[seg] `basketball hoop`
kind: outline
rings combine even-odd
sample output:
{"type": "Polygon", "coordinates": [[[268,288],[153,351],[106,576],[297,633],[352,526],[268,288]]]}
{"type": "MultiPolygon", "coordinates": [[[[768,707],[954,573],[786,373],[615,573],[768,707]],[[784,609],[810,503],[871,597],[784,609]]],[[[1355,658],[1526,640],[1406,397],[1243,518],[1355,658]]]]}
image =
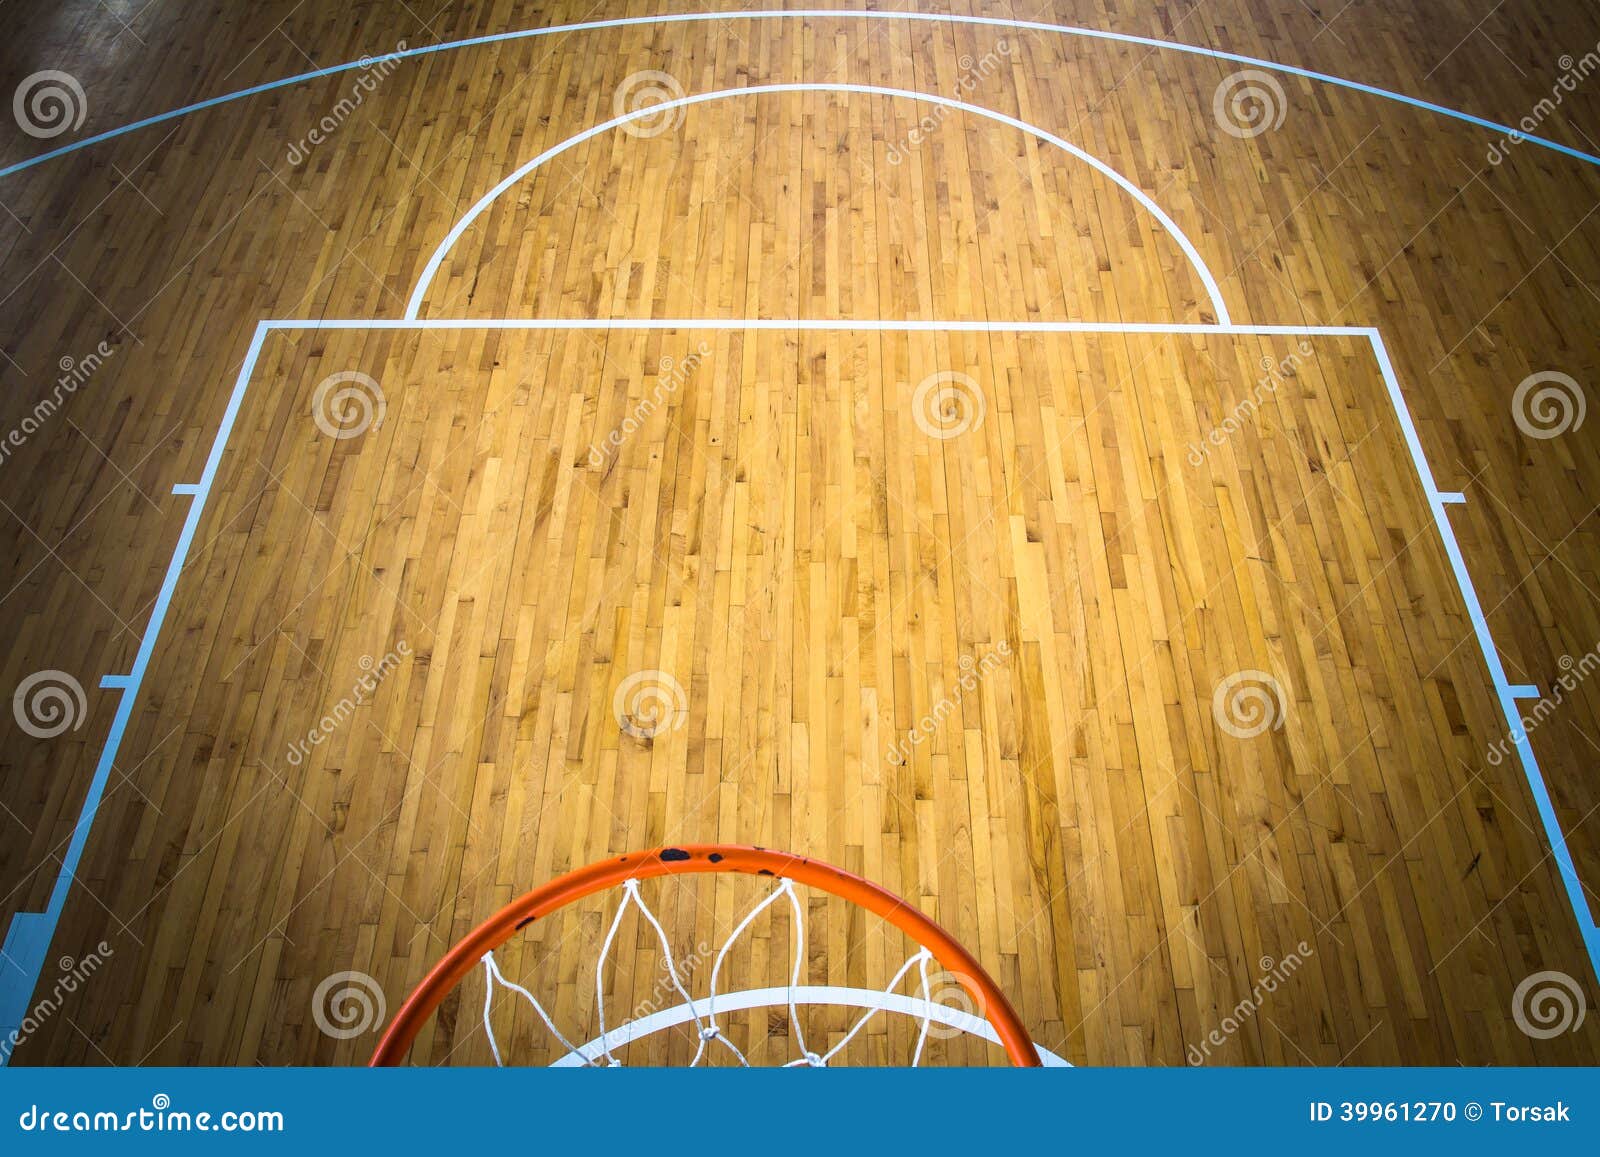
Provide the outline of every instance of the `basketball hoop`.
{"type": "Polygon", "coordinates": [[[899,1013],[921,1021],[912,1064],[920,1063],[931,1027],[936,1024],[998,1043],[1015,1066],[1065,1063],[1034,1045],[1013,1007],[972,954],[929,918],[880,886],[832,865],[797,855],[738,845],[682,845],[614,857],[565,874],[508,904],[455,945],[414,989],[397,1013],[369,1062],[376,1067],[402,1064],[424,1024],[468,973],[481,966],[485,975],[484,1025],[496,1064],[504,1064],[490,1016],[497,987],[525,999],[565,1051],[555,1065],[620,1064],[612,1051],[623,1043],[677,1025],[694,1024],[699,1036],[692,1066],[719,1045],[741,1064],[749,1063],[717,1018],[739,1010],[787,1005],[799,1057],[786,1063],[823,1068],[879,1012],[899,1013]],[[595,971],[599,1035],[581,1046],[568,1040],[533,993],[503,976],[493,952],[531,923],[591,894],[618,887],[625,893],[607,932],[595,971]],[[661,876],[734,873],[770,878],[776,886],[741,918],[716,957],[707,998],[690,997],[673,959],[667,933],[640,893],[640,882],[661,876]],[[804,955],[804,910],[794,891],[795,883],[823,891],[873,913],[902,931],[918,946],[883,990],[800,984],[804,955]],[[624,914],[633,905],[655,933],[669,979],[683,1003],[606,1029],[603,971],[624,914]],[[785,900],[794,920],[795,957],[786,984],[732,993],[717,992],[724,961],[753,921],[769,907],[785,900]],[[865,1013],[832,1048],[821,1054],[807,1048],[797,1008],[817,1004],[865,1009],[865,1013]],[[931,1000],[928,967],[935,962],[974,994],[981,1017],[931,1000]],[[921,987],[918,997],[894,991],[914,971],[921,987]]]}

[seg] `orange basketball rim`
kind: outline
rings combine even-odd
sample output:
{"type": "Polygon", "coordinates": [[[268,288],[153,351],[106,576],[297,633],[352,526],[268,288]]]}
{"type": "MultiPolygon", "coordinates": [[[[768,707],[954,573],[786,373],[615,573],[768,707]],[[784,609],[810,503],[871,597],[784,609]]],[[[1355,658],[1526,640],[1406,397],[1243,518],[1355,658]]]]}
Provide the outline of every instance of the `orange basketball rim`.
{"type": "Polygon", "coordinates": [[[812,858],[750,846],[718,844],[685,844],[618,856],[571,871],[518,898],[487,919],[452,948],[406,998],[370,1059],[372,1067],[400,1065],[422,1028],[448,994],[486,956],[531,922],[592,894],[636,881],[671,875],[737,873],[788,880],[835,895],[886,920],[922,946],[943,968],[969,978],[981,997],[983,1013],[1013,1065],[1035,1067],[1042,1064],[1035,1046],[1008,998],[970,952],[931,919],[893,893],[851,872],[812,858]]]}

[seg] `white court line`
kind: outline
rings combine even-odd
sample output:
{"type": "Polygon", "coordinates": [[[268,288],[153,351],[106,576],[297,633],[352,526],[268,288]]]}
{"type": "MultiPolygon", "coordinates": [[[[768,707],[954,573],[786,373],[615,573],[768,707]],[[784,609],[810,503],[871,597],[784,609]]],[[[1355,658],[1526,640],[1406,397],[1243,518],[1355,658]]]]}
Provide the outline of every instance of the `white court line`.
{"type": "Polygon", "coordinates": [[[615,329],[816,330],[880,332],[964,332],[1279,335],[1317,337],[1360,336],[1370,344],[1483,658],[1521,765],[1595,976],[1600,978],[1600,929],[1593,917],[1547,786],[1516,707],[1517,699],[1538,697],[1536,686],[1510,684],[1445,507],[1465,503],[1464,494],[1440,491],[1425,455],[1414,420],[1382,338],[1376,327],[1338,326],[1000,321],[795,320],[723,319],[528,319],[278,320],[261,322],[263,329],[343,330],[352,329],[611,330],[615,329]]]}
{"type": "Polygon", "coordinates": [[[1099,333],[1104,334],[1185,334],[1371,336],[1377,333],[1372,327],[1350,326],[1259,325],[1188,323],[1113,323],[1070,321],[967,321],[692,318],[597,319],[532,318],[528,319],[461,318],[457,319],[286,319],[262,321],[261,325],[270,330],[316,331],[351,330],[657,330],[685,329],[775,331],[1099,333]]]}
{"type": "Polygon", "coordinates": [[[597,135],[638,119],[654,118],[672,110],[723,99],[770,94],[819,92],[878,95],[920,101],[983,117],[1027,132],[1083,161],[1117,184],[1147,210],[1179,245],[1204,284],[1219,323],[1226,325],[1231,319],[1214,276],[1189,238],[1164,210],[1138,186],[1103,161],[1051,132],[993,109],[919,91],[852,83],[784,83],[710,91],[652,104],[615,117],[569,137],[520,166],[488,191],[453,227],[429,259],[410,298],[405,315],[408,320],[417,318],[426,292],[446,254],[466,230],[505,191],[554,157],[597,135]]]}
{"type": "MultiPolygon", "coordinates": [[[[1083,322],[957,322],[957,321],[722,319],[577,319],[266,320],[259,323],[199,482],[174,488],[195,496],[132,672],[107,677],[104,684],[124,691],[91,788],[75,828],[69,859],[58,876],[46,913],[16,913],[5,941],[6,971],[0,975],[0,1034],[20,1025],[33,989],[37,986],[77,863],[95,818],[104,784],[119,748],[174,590],[265,339],[270,331],[407,330],[650,330],[677,329],[902,332],[962,332],[1283,335],[1311,337],[1363,337],[1370,343],[1481,651],[1513,742],[1595,974],[1600,977],[1600,930],[1592,918],[1569,849],[1515,703],[1520,699],[1538,697],[1537,687],[1509,683],[1445,509],[1457,493],[1439,491],[1426,460],[1414,421],[1381,337],[1375,328],[1343,326],[1175,325],[1083,322]]],[[[0,1067],[9,1055],[0,1053],[0,1067]]]]}
{"type": "Polygon", "coordinates": [[[432,44],[359,59],[261,83],[160,113],[59,146],[0,169],[0,179],[103,141],[210,108],[274,90],[383,63],[509,41],[613,28],[704,22],[781,19],[900,20],[1020,29],[1131,45],[1198,56],[1300,77],[1402,104],[1479,127],[1501,135],[1507,142],[1524,141],[1600,167],[1600,157],[1492,120],[1378,86],[1306,68],[1187,43],[1071,25],[997,17],[937,13],[827,9],[799,9],[684,13],[620,18],[516,30],[432,44]]]}
{"type": "MultiPolygon", "coordinates": [[[[466,213],[436,249],[414,291],[404,319],[266,320],[259,322],[199,482],[175,485],[172,493],[194,498],[131,672],[104,676],[101,686],[123,692],[45,913],[15,913],[8,929],[0,962],[0,1035],[21,1026],[32,991],[36,987],[151,656],[264,339],[271,330],[505,329],[545,330],[678,329],[905,332],[987,332],[1363,336],[1371,344],[1485,661],[1596,976],[1600,976],[1600,937],[1536,759],[1521,725],[1516,700],[1537,695],[1537,688],[1509,684],[1444,507],[1464,502],[1463,494],[1438,490],[1382,339],[1375,327],[1233,325],[1215,280],[1186,235],[1148,195],[1097,158],[1038,127],[983,107],[915,91],[851,84],[784,84],[712,92],[650,106],[594,126],[548,150],[508,175],[466,213]],[[553,157],[584,140],[638,118],[712,100],[765,93],[816,91],[866,93],[926,101],[982,116],[1033,134],[1093,166],[1137,199],[1178,242],[1206,286],[1219,320],[1217,324],[1053,322],[731,319],[417,319],[422,299],[445,255],[469,225],[506,189],[553,157]]],[[[9,1060],[9,1047],[0,1052],[0,1067],[9,1060]]]]}
{"type": "MultiPolygon", "coordinates": [[[[1595,971],[1600,976],[1600,938],[1537,763],[1515,707],[1517,699],[1538,696],[1536,686],[1509,685],[1444,507],[1465,501],[1462,494],[1437,490],[1381,336],[1367,327],[1232,326],[1214,279],[1180,230],[1143,192],[1092,156],[1041,129],[990,110],[923,93],[863,86],[776,85],[704,94],[639,111],[650,116],[671,106],[757,92],[823,90],[874,92],[943,104],[1007,123],[1058,146],[1099,169],[1142,202],[1181,244],[1210,291],[1221,325],[1171,326],[1057,322],[842,322],[708,319],[675,322],[573,321],[416,321],[421,295],[457,231],[435,255],[408,309],[409,322],[261,322],[256,331],[200,482],[175,485],[173,493],[194,497],[131,672],[105,676],[101,686],[122,690],[119,705],[45,913],[15,913],[0,958],[0,1034],[19,1026],[39,977],[160,630],[265,335],[271,329],[409,328],[516,329],[571,329],[667,328],[907,331],[1280,334],[1366,336],[1371,343],[1500,702],[1595,971]]],[[[998,18],[931,13],[800,10],[680,14],[619,19],[501,33],[433,45],[351,62],[253,86],[84,138],[0,169],[1,177],[138,129],[255,94],[371,65],[481,44],[599,28],[703,21],[812,18],[915,20],[1029,29],[1171,50],[1277,71],[1354,90],[1443,115],[1599,165],[1600,158],[1489,120],[1370,85],[1266,60],[1185,44],[1078,27],[998,18]]],[[[628,115],[595,127],[559,146],[558,150],[632,118],[628,115]]],[[[502,191],[498,188],[463,219],[469,221],[502,191]]],[[[0,1067],[9,1060],[9,1048],[0,1045],[0,1067]]]]}
{"type": "MultiPolygon", "coordinates": [[[[999,1044],[998,1034],[986,1019],[963,1010],[899,993],[848,987],[803,985],[774,987],[717,994],[714,1005],[719,1013],[788,1005],[829,1006],[879,1010],[929,1020],[999,1044]]],[[[580,1067],[632,1042],[697,1019],[709,1000],[689,1001],[638,1018],[597,1037],[551,1063],[552,1068],[580,1067]]],[[[1043,1067],[1074,1067],[1063,1058],[1035,1041],[1034,1046],[1043,1067]]]]}

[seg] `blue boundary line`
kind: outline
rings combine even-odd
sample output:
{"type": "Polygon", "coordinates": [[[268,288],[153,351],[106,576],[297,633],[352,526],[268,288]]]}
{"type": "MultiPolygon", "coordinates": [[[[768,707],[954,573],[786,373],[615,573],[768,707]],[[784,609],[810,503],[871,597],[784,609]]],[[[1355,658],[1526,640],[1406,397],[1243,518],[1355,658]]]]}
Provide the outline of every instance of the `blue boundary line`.
{"type": "Polygon", "coordinates": [[[1368,334],[1420,479],[1486,665],[1508,729],[1508,736],[1515,746],[1547,840],[1589,956],[1592,974],[1600,978],[1600,929],[1594,919],[1536,757],[1522,723],[1516,703],[1519,698],[1538,698],[1537,686],[1510,684],[1445,508],[1456,496],[1438,490],[1383,339],[1375,328],[1368,334]]]}
{"type": "Polygon", "coordinates": [[[1400,103],[1546,148],[1594,166],[1600,166],[1600,158],[1542,136],[1522,132],[1511,126],[1387,89],[1309,69],[1196,45],[1076,26],[1001,18],[938,13],[859,11],[814,9],[806,10],[673,14],[612,19],[509,31],[412,48],[330,66],[262,83],[144,118],[67,144],[0,169],[0,179],[106,140],[247,97],[389,61],[398,61],[458,49],[564,33],[635,26],[738,20],[830,18],[922,21],[1013,28],[1096,39],[1196,55],[1296,76],[1400,103]]]}
{"type": "Polygon", "coordinates": [[[269,327],[258,323],[199,482],[174,487],[174,492],[192,495],[192,501],[131,669],[127,674],[108,674],[101,679],[101,687],[121,691],[117,709],[44,912],[14,913],[4,941],[0,977],[0,1067],[9,1062],[12,1032],[21,1026],[29,1011],[29,1001],[39,980],[108,781],[173,596],[251,376],[269,327]]]}
{"type": "Polygon", "coordinates": [[[1164,333],[1237,335],[1362,336],[1370,342],[1494,687],[1595,975],[1600,978],[1600,930],[1593,918],[1541,772],[1516,708],[1517,699],[1538,697],[1536,686],[1509,683],[1445,508],[1464,501],[1462,494],[1439,491],[1382,337],[1373,327],[1334,326],[1330,327],[1078,322],[927,322],[729,319],[562,320],[558,319],[406,320],[264,320],[258,323],[199,482],[174,486],[172,491],[194,497],[131,672],[103,677],[101,685],[124,692],[45,912],[14,914],[4,944],[5,970],[0,979],[0,1068],[9,1060],[9,1033],[21,1024],[38,981],[159,634],[267,334],[275,330],[594,330],[624,329],[811,330],[882,332],[1164,333]]]}

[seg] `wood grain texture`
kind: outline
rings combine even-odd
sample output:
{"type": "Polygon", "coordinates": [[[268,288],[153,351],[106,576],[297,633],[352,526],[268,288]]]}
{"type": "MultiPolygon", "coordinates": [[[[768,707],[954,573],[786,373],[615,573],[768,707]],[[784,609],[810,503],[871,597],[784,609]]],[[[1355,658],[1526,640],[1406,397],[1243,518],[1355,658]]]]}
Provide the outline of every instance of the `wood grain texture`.
{"type": "MultiPolygon", "coordinates": [[[[1078,1063],[1219,1063],[1593,1063],[1597,1025],[1541,1042],[1516,1029],[1512,993],[1542,968],[1594,981],[1517,763],[1489,758],[1504,733],[1486,667],[1365,339],[860,332],[841,330],[275,332],[267,340],[138,702],[50,959],[112,945],[111,965],[18,1049],[17,1063],[352,1063],[372,1044],[317,1031],[312,994],[334,972],[368,972],[393,1006],[454,938],[524,888],[593,858],[667,840],[753,841],[829,858],[895,889],[956,931],[1002,981],[1040,1041],[1078,1063]],[[360,437],[330,438],[310,417],[319,382],[359,370],[383,390],[384,420],[360,437]],[[1280,688],[1281,726],[1244,739],[1219,726],[1212,697],[1229,675],[1258,670],[1280,688]],[[677,725],[646,739],[618,724],[616,692],[634,672],[665,672],[683,693],[677,725]],[[918,424],[918,385],[959,373],[930,420],[983,418],[952,438],[918,424]],[[1293,953],[1294,973],[1250,1016],[1237,1010],[1293,953]],[[291,760],[290,750],[332,712],[332,735],[291,760]],[[386,677],[344,708],[375,665],[386,677]]],[[[1513,422],[1512,391],[1536,369],[1596,381],[1596,171],[1523,144],[1491,166],[1483,130],[1288,77],[1282,127],[1240,140],[1212,117],[1222,62],[1046,34],[836,18],[603,30],[438,54],[386,74],[302,161],[289,152],[353,87],[335,76],[143,131],[3,180],[5,427],[14,429],[103,340],[110,353],[4,461],[4,689],[45,667],[71,672],[87,690],[82,727],[43,741],[0,718],[0,913],[42,910],[118,699],[97,678],[131,665],[189,498],[258,319],[399,316],[431,250],[472,203],[518,163],[604,119],[637,71],[668,71],[686,93],[786,81],[870,83],[970,100],[1064,135],[1135,181],[1195,240],[1237,322],[1379,327],[1440,486],[1468,497],[1450,513],[1511,679],[1547,688],[1595,646],[1595,423],[1534,439],[1513,422]]],[[[836,93],[745,97],[694,107],[657,135],[599,134],[504,195],[442,263],[423,317],[1207,321],[1213,311],[1180,249],[1121,188],[1022,131],[906,100],[836,93]]],[[[410,43],[629,11],[467,6],[432,21],[252,6],[196,35],[158,3],[139,33],[206,64],[197,80],[77,11],[69,33],[29,12],[5,57],[8,81],[78,43],[97,128],[267,77],[410,43]]],[[[1493,36],[1525,68],[1458,73],[1486,49],[1448,34],[1409,10],[1365,14],[1359,28],[1241,4],[1212,17],[1164,7],[1149,28],[1087,8],[1050,18],[1255,51],[1515,120],[1560,72],[1544,44],[1582,55],[1598,38],[1582,11],[1508,14],[1493,36]]],[[[1581,682],[1531,734],[1585,884],[1600,881],[1595,684],[1581,682]]],[[[539,931],[507,959],[541,984],[570,1035],[594,1031],[591,963],[612,911],[599,902],[539,931]]],[[[816,983],[886,983],[905,945],[819,900],[807,968],[816,983]]],[[[673,938],[699,965],[760,890],[728,884],[661,892],[673,938]]],[[[484,1063],[477,977],[419,1048],[418,1059],[484,1063]]],[[[609,1000],[632,1010],[661,999],[649,930],[628,922],[609,1000]]],[[[740,983],[782,972],[793,933],[780,917],[759,923],[740,983]]],[[[1581,144],[1596,98],[1579,91],[1544,130],[1581,144]]],[[[877,1023],[859,1057],[904,1057],[913,1026],[877,1023]]],[[[531,1018],[505,1011],[507,1033],[530,1060],[547,1055],[531,1018]]],[[[741,1021],[745,1041],[789,1045],[781,1015],[741,1021]]],[[[997,1061],[981,1047],[937,1041],[941,1058],[997,1061]]],[[[682,1060],[683,1040],[645,1047],[645,1060],[682,1060]]]]}

